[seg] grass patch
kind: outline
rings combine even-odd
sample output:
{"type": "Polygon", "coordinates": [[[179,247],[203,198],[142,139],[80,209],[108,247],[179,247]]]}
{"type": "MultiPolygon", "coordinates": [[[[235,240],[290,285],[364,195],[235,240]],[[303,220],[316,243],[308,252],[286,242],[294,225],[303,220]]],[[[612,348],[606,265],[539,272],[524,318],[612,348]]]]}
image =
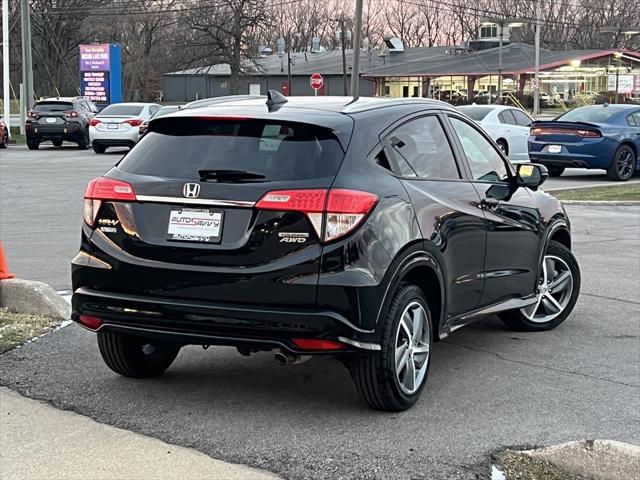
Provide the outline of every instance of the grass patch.
{"type": "Polygon", "coordinates": [[[0,308],[0,354],[12,349],[30,340],[54,329],[61,323],[61,320],[38,316],[12,313],[7,308],[0,308]]]}
{"type": "Polygon", "coordinates": [[[17,145],[18,144],[26,144],[26,139],[25,135],[21,135],[20,132],[20,127],[11,127],[11,139],[15,141],[17,145]]]}
{"type": "Polygon", "coordinates": [[[565,190],[556,190],[549,193],[561,200],[594,201],[640,201],[640,183],[633,183],[629,184],[623,184],[615,186],[585,188],[565,190]]]}
{"type": "Polygon", "coordinates": [[[578,480],[582,478],[568,473],[558,467],[538,458],[534,458],[525,454],[518,452],[508,450],[497,455],[500,468],[505,474],[507,479],[512,480],[578,480]]]}

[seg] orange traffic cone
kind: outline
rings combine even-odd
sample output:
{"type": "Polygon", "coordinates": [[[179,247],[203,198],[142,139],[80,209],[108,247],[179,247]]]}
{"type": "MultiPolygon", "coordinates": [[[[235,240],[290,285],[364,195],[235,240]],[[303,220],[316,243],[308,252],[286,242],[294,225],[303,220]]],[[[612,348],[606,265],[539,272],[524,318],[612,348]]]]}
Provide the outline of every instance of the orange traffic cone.
{"type": "Polygon", "coordinates": [[[9,272],[9,269],[5,258],[3,246],[1,240],[0,243],[0,280],[12,278],[16,277],[15,276],[15,275],[9,272]]]}

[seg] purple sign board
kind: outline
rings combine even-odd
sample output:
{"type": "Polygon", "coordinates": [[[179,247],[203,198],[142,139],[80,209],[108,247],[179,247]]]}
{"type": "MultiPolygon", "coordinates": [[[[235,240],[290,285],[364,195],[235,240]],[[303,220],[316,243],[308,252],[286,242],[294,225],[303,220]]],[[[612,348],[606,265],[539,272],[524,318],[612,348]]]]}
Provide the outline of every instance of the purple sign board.
{"type": "Polygon", "coordinates": [[[87,71],[110,71],[110,44],[94,44],[92,45],[80,45],[80,69],[82,72],[87,71]]]}

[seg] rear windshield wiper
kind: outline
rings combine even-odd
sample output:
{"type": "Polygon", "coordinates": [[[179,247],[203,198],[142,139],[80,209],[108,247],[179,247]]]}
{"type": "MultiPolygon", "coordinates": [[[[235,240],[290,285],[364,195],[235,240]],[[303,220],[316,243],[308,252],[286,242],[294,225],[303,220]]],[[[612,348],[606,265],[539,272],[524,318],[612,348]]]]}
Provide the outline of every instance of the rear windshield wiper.
{"type": "Polygon", "coordinates": [[[264,175],[255,172],[240,170],[210,169],[203,170],[197,170],[200,177],[200,181],[215,180],[221,182],[232,182],[258,180],[262,180],[266,178],[264,175]]]}

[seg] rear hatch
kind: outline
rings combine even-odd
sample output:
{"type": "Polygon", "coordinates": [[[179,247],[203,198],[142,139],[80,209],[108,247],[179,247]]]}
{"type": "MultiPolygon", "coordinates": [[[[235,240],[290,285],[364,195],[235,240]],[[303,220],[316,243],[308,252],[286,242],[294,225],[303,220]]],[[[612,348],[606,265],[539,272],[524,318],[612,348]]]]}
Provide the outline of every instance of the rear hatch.
{"type": "Polygon", "coordinates": [[[110,280],[109,288],[125,292],[187,298],[226,303],[314,306],[322,245],[319,237],[322,219],[304,211],[277,211],[277,202],[292,195],[302,207],[316,203],[320,192],[330,188],[344,157],[344,146],[330,126],[269,118],[227,117],[182,117],[162,117],[150,123],[149,132],[131,152],[105,176],[131,184],[136,201],[105,201],[99,210],[91,241],[120,264],[115,282],[110,280]],[[269,193],[268,201],[255,205],[269,193]]]}
{"type": "Polygon", "coordinates": [[[67,118],[78,117],[78,112],[74,111],[72,102],[56,101],[44,101],[36,103],[36,104],[28,116],[31,123],[39,126],[52,127],[61,126],[67,123],[67,118]]]}
{"type": "Polygon", "coordinates": [[[91,124],[98,132],[119,133],[130,133],[132,128],[138,129],[143,124],[145,120],[142,116],[143,106],[139,105],[129,105],[116,104],[107,107],[92,120],[91,124]]]}

